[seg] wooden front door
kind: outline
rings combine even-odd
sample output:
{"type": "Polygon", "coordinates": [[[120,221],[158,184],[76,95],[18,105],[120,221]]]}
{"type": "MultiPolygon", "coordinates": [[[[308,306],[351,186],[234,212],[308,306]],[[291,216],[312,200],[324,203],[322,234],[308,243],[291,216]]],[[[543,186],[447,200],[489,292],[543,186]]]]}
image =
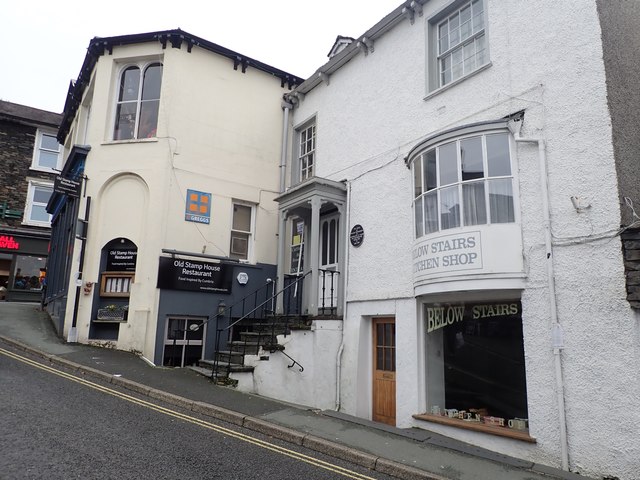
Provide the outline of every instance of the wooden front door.
{"type": "Polygon", "coordinates": [[[396,387],[395,334],[395,317],[373,319],[373,405],[372,420],[395,426],[396,416],[396,387]]]}

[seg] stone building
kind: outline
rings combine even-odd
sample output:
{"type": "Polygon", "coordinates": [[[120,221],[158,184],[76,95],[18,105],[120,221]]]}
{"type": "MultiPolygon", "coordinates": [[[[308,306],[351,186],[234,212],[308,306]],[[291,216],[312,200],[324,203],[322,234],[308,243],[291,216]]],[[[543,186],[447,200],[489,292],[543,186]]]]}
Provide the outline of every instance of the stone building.
{"type": "Polygon", "coordinates": [[[0,286],[7,289],[3,296],[10,301],[41,301],[45,270],[50,233],[50,217],[45,208],[53,189],[55,175],[62,165],[62,147],[57,143],[56,135],[62,116],[59,114],[0,100],[0,164],[2,168],[0,179],[0,286]]]}

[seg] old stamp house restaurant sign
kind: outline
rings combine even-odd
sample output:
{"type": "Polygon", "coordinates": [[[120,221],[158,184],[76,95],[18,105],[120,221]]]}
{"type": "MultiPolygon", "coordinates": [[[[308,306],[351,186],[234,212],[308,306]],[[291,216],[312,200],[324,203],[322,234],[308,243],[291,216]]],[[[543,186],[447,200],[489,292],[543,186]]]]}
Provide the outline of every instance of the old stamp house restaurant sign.
{"type": "Polygon", "coordinates": [[[165,257],[159,257],[159,270],[157,287],[163,289],[190,291],[210,293],[230,293],[232,281],[232,268],[224,264],[180,259],[165,257]]]}

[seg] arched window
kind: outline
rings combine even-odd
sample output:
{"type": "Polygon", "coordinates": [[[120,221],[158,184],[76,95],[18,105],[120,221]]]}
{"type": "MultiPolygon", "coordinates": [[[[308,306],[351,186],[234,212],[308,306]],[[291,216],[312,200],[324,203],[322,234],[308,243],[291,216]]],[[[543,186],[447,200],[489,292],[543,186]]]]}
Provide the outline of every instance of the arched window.
{"type": "Polygon", "coordinates": [[[120,76],[119,89],[114,130],[114,140],[119,140],[151,138],[156,136],[163,65],[159,63],[153,63],[145,66],[130,66],[124,69],[120,76]]]}
{"type": "Polygon", "coordinates": [[[478,131],[471,132],[466,128],[459,136],[447,135],[441,139],[436,138],[416,148],[410,157],[414,180],[414,204],[415,234],[416,238],[449,229],[467,226],[515,222],[510,135],[506,130],[478,131]]]}

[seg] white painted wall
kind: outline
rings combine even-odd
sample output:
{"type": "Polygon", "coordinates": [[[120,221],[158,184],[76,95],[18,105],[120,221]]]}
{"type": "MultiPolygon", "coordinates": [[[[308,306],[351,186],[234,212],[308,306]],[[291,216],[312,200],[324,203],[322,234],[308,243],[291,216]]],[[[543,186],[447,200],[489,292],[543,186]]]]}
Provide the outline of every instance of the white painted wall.
{"type": "MultiPolygon", "coordinates": [[[[120,327],[117,349],[141,351],[147,359],[154,359],[159,294],[156,287],[159,257],[163,248],[222,256],[229,255],[233,199],[255,204],[254,247],[250,262],[276,264],[277,205],[273,201],[278,191],[282,119],[280,100],[285,91],[274,76],[248,67],[246,74],[233,69],[233,61],[196,47],[188,54],[186,47],[162,49],[160,44],[147,43],[116,48],[99,58],[81,108],[72,126],[67,148],[76,143],[87,143],[92,147],[86,163],[86,194],[92,198],[85,262],[84,281],[99,282],[100,251],[108,241],[120,237],[130,238],[138,247],[136,274],[131,293],[129,321],[120,327]],[[161,61],[164,65],[157,138],[122,142],[111,141],[119,65],[138,58],[161,61]],[[183,220],[187,188],[212,193],[211,223],[207,225],[183,220]],[[88,130],[85,125],[89,104],[91,108],[88,130]]],[[[88,342],[92,296],[81,295],[78,312],[78,337],[81,342],[88,342]]],[[[67,303],[66,332],[71,324],[73,301],[72,297],[67,303]]],[[[71,275],[78,271],[77,257],[71,275]]],[[[76,291],[73,279],[69,290],[76,291]]],[[[84,200],[79,215],[84,215],[84,200]]]]}
{"type": "MultiPolygon", "coordinates": [[[[366,232],[363,246],[349,249],[347,304],[344,326],[345,348],[342,360],[342,411],[367,418],[371,418],[370,317],[396,314],[398,342],[397,421],[400,427],[419,426],[493,450],[553,466],[560,467],[559,427],[550,332],[551,328],[538,151],[536,144],[517,144],[515,160],[520,197],[524,283],[522,298],[530,426],[536,445],[413,420],[412,415],[426,410],[424,330],[413,287],[411,250],[413,242],[411,174],[404,164],[404,155],[421,140],[440,131],[480,121],[496,120],[520,110],[526,110],[522,136],[545,138],[548,164],[553,257],[556,278],[558,317],[565,331],[565,348],[562,355],[571,471],[598,476],[615,475],[622,479],[635,479],[640,447],[636,432],[640,419],[640,368],[638,316],[626,303],[620,242],[616,234],[620,216],[596,2],[572,0],[567,2],[488,0],[486,7],[491,67],[425,100],[426,20],[450,2],[442,0],[428,2],[413,26],[407,20],[376,41],[374,53],[359,55],[308,94],[294,111],[292,125],[317,115],[317,175],[334,180],[347,179],[351,186],[350,225],[362,224],[366,232]],[[569,197],[578,196],[592,208],[579,213],[574,209],[569,197]]],[[[484,288],[479,280],[474,288],[484,288]]]]}
{"type": "Polygon", "coordinates": [[[334,409],[336,405],[336,373],[335,362],[342,338],[342,320],[317,320],[312,323],[312,330],[293,330],[288,336],[278,335],[278,344],[284,346],[286,353],[302,365],[304,371],[300,371],[298,364],[288,367],[294,363],[280,352],[261,351],[258,355],[245,356],[245,364],[255,367],[254,373],[234,373],[230,377],[239,381],[237,388],[243,391],[282,400],[300,405],[323,409],[334,409]]]}

